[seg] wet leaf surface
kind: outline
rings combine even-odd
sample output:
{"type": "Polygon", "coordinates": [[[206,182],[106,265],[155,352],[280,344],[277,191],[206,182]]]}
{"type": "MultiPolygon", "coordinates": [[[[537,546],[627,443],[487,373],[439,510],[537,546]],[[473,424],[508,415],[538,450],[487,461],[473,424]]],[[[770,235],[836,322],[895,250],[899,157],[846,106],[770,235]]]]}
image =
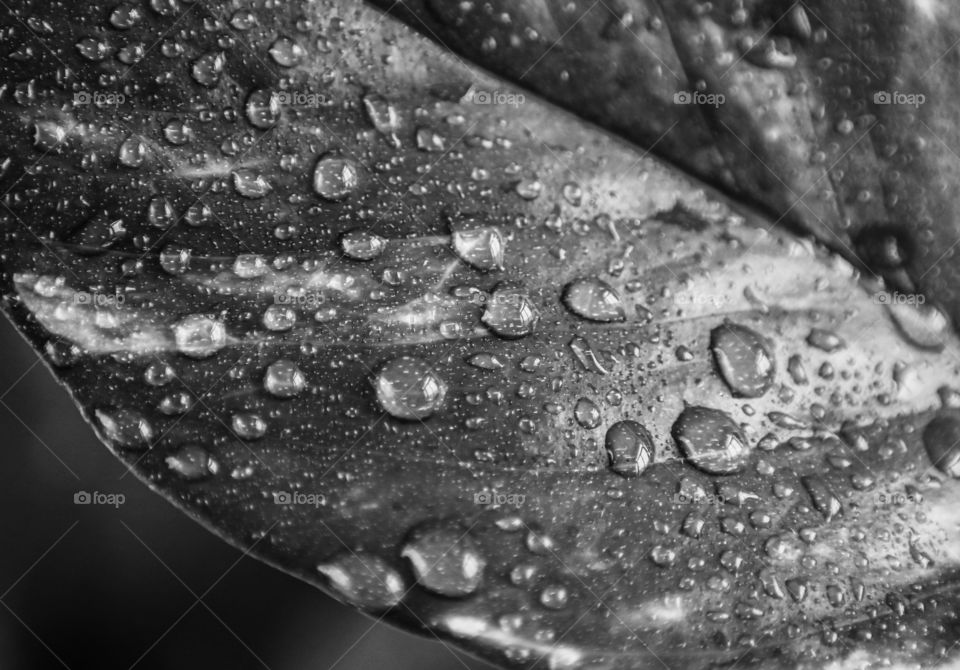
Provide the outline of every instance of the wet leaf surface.
{"type": "Polygon", "coordinates": [[[843,259],[610,135],[500,82],[373,9],[337,3],[152,2],[105,12],[82,5],[22,2],[3,11],[7,52],[0,120],[5,138],[2,278],[7,313],[48,361],[105,443],[146,482],[230,542],[374,615],[457,643],[502,665],[524,667],[813,667],[946,662],[955,658],[958,560],[957,485],[960,343],[935,307],[906,301],[843,259]],[[517,105],[485,104],[484,95],[512,96],[517,105]]]}

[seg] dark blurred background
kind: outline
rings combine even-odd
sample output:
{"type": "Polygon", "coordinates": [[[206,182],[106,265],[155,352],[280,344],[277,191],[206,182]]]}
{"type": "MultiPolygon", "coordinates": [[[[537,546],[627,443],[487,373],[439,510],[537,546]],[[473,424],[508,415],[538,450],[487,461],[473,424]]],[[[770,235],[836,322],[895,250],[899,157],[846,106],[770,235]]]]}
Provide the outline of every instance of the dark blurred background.
{"type": "Polygon", "coordinates": [[[61,668],[209,670],[213,668],[289,670],[314,669],[490,669],[486,665],[433,640],[412,636],[362,616],[303,583],[250,558],[216,538],[140,483],[98,442],[65,393],[5,318],[0,316],[0,505],[0,670],[61,668]],[[74,505],[74,494],[80,491],[125,495],[123,506],[74,505]],[[195,599],[210,588],[201,605],[195,599]]]}

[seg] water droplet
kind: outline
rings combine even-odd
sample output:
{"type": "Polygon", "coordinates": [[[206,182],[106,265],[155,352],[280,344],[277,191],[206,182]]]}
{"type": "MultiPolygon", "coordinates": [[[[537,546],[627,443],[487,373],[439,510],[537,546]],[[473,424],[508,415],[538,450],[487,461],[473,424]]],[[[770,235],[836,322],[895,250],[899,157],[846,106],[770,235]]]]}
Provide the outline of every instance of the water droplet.
{"type": "Polygon", "coordinates": [[[139,23],[143,17],[141,9],[134,5],[123,4],[115,8],[112,12],[109,19],[112,26],[121,30],[125,30],[133,27],[139,23]]]}
{"type": "Polygon", "coordinates": [[[219,465],[204,448],[198,445],[184,445],[174,454],[167,457],[165,461],[170,469],[182,477],[189,480],[199,480],[216,474],[219,470],[219,465]]]}
{"type": "Polygon", "coordinates": [[[209,357],[221,350],[227,344],[227,334],[225,325],[221,321],[202,315],[188,315],[173,326],[174,336],[177,350],[181,353],[190,357],[200,359],[209,357]]]}
{"type": "Polygon", "coordinates": [[[588,429],[593,429],[599,426],[601,422],[602,416],[598,406],[591,400],[587,398],[582,398],[577,401],[574,410],[574,415],[576,420],[581,427],[588,429]]]}
{"type": "Polygon", "coordinates": [[[119,148],[118,157],[119,162],[126,167],[133,168],[141,167],[146,157],[147,148],[139,139],[132,137],[125,140],[119,148]]]}
{"type": "Polygon", "coordinates": [[[67,137],[67,129],[55,121],[49,120],[38,121],[34,125],[34,145],[39,151],[59,153],[62,149],[62,145],[67,137]]]}
{"type": "Polygon", "coordinates": [[[497,370],[505,368],[505,363],[495,354],[485,352],[481,352],[471,356],[467,362],[471,365],[478,368],[486,370],[497,370]]]}
{"type": "Polygon", "coordinates": [[[243,440],[255,440],[260,438],[266,433],[267,425],[263,418],[259,415],[255,413],[236,413],[231,416],[231,427],[234,433],[243,440]]]}
{"type": "Polygon", "coordinates": [[[110,47],[106,42],[91,37],[85,38],[76,43],[76,48],[83,57],[93,62],[98,62],[103,60],[110,54],[110,47]]]}
{"type": "Polygon", "coordinates": [[[624,477],[636,477],[643,473],[653,459],[655,450],[652,438],[648,431],[639,423],[630,420],[626,420],[614,424],[608,429],[605,439],[605,445],[609,460],[609,466],[612,471],[624,477]]]}
{"type": "Polygon", "coordinates": [[[447,390],[447,385],[432,369],[427,362],[419,358],[408,356],[401,356],[385,364],[376,375],[374,385],[378,402],[385,411],[396,418],[411,420],[423,420],[439,410],[443,403],[447,390]]]}
{"type": "Polygon", "coordinates": [[[241,31],[245,31],[254,27],[257,23],[256,15],[252,12],[248,10],[237,10],[232,15],[230,19],[230,25],[235,29],[241,31]]]}
{"type": "Polygon", "coordinates": [[[534,200],[538,198],[543,189],[543,184],[539,180],[533,179],[525,179],[517,182],[515,189],[518,195],[525,200],[534,200]]]}
{"type": "Polygon", "coordinates": [[[196,82],[206,87],[213,87],[218,83],[224,68],[226,60],[224,53],[220,52],[215,52],[202,55],[193,62],[191,70],[191,75],[196,82]]]}
{"type": "Polygon", "coordinates": [[[263,325],[270,331],[281,332],[290,330],[296,324],[296,312],[290,307],[283,305],[277,304],[270,306],[266,309],[262,318],[263,325]]]}
{"type": "Polygon", "coordinates": [[[795,602],[801,602],[806,598],[808,591],[808,587],[809,581],[805,578],[794,578],[785,580],[785,585],[789,593],[795,602]]]}
{"type": "Polygon", "coordinates": [[[460,259],[477,269],[484,271],[503,270],[504,250],[504,241],[499,231],[492,227],[479,227],[481,228],[457,230],[453,231],[451,239],[454,250],[460,259]]]}
{"type": "Polygon", "coordinates": [[[502,285],[497,287],[487,302],[481,321],[495,333],[503,338],[512,339],[520,338],[531,334],[539,320],[539,312],[523,289],[515,286],[507,285],[502,285]]]}
{"type": "Polygon", "coordinates": [[[264,388],[270,394],[280,398],[291,398],[303,391],[307,384],[305,375],[293,361],[281,359],[268,366],[263,379],[264,388]]]}
{"type": "Polygon", "coordinates": [[[567,604],[569,596],[566,588],[561,585],[546,585],[540,593],[539,599],[541,604],[548,609],[555,610],[563,609],[567,604]]]}
{"type": "Polygon", "coordinates": [[[152,198],[148,205],[147,215],[148,223],[156,228],[167,229],[176,223],[176,213],[169,198],[165,196],[157,196],[152,198]]]}
{"type": "Polygon", "coordinates": [[[259,173],[253,170],[245,168],[237,169],[233,174],[233,183],[236,190],[239,194],[247,198],[254,199],[263,198],[272,191],[272,187],[266,177],[259,173]]]}
{"type": "Polygon", "coordinates": [[[248,120],[254,127],[265,130],[274,126],[280,118],[281,112],[280,97],[273,91],[262,89],[256,89],[248,96],[245,107],[245,112],[248,120]]]}
{"type": "Polygon", "coordinates": [[[594,277],[575,280],[566,286],[563,296],[563,303],[573,314],[589,320],[600,322],[618,322],[626,320],[626,314],[619,294],[605,282],[594,277]]]}
{"type": "Polygon", "coordinates": [[[748,460],[749,452],[746,439],[738,425],[725,413],[719,410],[698,406],[688,406],[676,421],[672,429],[673,437],[689,461],[698,468],[712,474],[729,474],[741,470],[748,460]]]}
{"type": "Polygon", "coordinates": [[[108,441],[119,447],[138,450],[147,449],[154,437],[154,430],[150,422],[138,412],[126,409],[110,410],[97,409],[94,413],[101,430],[108,441]]]}
{"type": "Polygon", "coordinates": [[[894,323],[902,335],[912,344],[922,349],[938,351],[943,349],[951,332],[951,326],[949,317],[935,305],[918,304],[895,300],[884,303],[894,323]]]}
{"type": "Polygon", "coordinates": [[[372,260],[380,256],[386,248],[387,240],[373,233],[363,230],[356,230],[345,233],[340,240],[342,250],[345,255],[353,260],[364,261],[372,260]]]}
{"type": "Polygon", "coordinates": [[[305,50],[297,43],[293,40],[285,36],[279,38],[273,43],[269,49],[269,53],[275,62],[282,67],[292,67],[301,62],[305,55],[305,50]]]}
{"type": "Polygon", "coordinates": [[[808,344],[829,353],[844,348],[846,345],[845,341],[838,335],[831,331],[817,328],[813,328],[810,332],[807,338],[808,344]]]}
{"type": "Polygon", "coordinates": [[[447,597],[463,597],[476,591],[482,580],[485,561],[473,539],[455,524],[427,523],[414,529],[407,538],[400,554],[409,561],[417,582],[426,589],[447,597]]]}
{"type": "Polygon", "coordinates": [[[171,144],[178,147],[193,141],[197,137],[187,122],[180,119],[170,119],[163,127],[163,137],[171,144]]]}
{"type": "Polygon", "coordinates": [[[363,97],[364,107],[371,122],[377,131],[390,139],[391,143],[396,147],[401,146],[397,134],[401,127],[401,121],[396,109],[384,97],[374,93],[369,93],[363,97]]]}
{"type": "Polygon", "coordinates": [[[335,156],[325,156],[318,161],[313,176],[313,187],[316,193],[327,200],[334,201],[342,200],[358,189],[360,182],[360,176],[357,164],[352,160],[335,156]]]}
{"type": "Polygon", "coordinates": [[[955,478],[960,478],[960,416],[953,413],[939,415],[930,421],[923,432],[923,441],[929,458],[933,465],[949,476],[955,478]]]}
{"type": "Polygon", "coordinates": [[[405,585],[402,576],[384,560],[374,555],[361,552],[344,551],[329,561],[317,566],[317,570],[329,580],[331,588],[352,604],[358,607],[371,610],[382,610],[398,605],[405,592],[405,585]]]}
{"type": "Polygon", "coordinates": [[[764,395],[773,383],[775,375],[775,366],[768,342],[758,333],[742,325],[727,322],[714,329],[711,333],[711,347],[716,365],[722,377],[735,396],[740,397],[756,398],[764,395]]]}
{"type": "Polygon", "coordinates": [[[842,512],[842,505],[840,501],[829,487],[824,479],[818,475],[802,476],[801,481],[808,492],[815,508],[817,508],[828,522],[842,512]]]}

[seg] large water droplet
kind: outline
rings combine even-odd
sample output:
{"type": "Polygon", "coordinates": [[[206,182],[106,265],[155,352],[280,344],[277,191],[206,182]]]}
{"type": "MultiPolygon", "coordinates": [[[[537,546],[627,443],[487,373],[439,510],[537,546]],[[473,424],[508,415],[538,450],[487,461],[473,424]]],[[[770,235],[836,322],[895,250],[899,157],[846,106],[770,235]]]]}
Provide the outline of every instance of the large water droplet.
{"type": "Polygon", "coordinates": [[[840,349],[846,346],[845,341],[838,335],[832,331],[817,328],[813,328],[810,332],[807,338],[808,344],[829,353],[840,349]]]}
{"type": "Polygon", "coordinates": [[[280,98],[274,91],[259,89],[254,91],[248,96],[245,107],[245,111],[248,121],[257,128],[268,129],[274,126],[280,118],[281,111],[280,98]]]}
{"type": "Polygon", "coordinates": [[[285,359],[281,359],[268,366],[263,380],[265,391],[279,398],[291,398],[303,391],[307,384],[305,375],[294,362],[285,359]]]}
{"type": "Polygon", "coordinates": [[[325,156],[318,161],[313,176],[313,186],[316,193],[327,200],[338,201],[347,197],[359,188],[360,178],[358,166],[352,160],[335,156],[325,156]]]}
{"type": "Polygon", "coordinates": [[[442,406],[447,390],[447,385],[423,359],[409,356],[401,356],[386,363],[379,371],[374,380],[374,386],[378,402],[386,412],[397,418],[411,420],[421,420],[430,416],[442,406]]]}
{"type": "Polygon", "coordinates": [[[715,362],[723,378],[735,396],[755,398],[764,395],[773,383],[775,375],[775,365],[766,339],[751,329],[738,324],[727,322],[715,328],[711,334],[711,346],[715,362]]]}
{"type": "Polygon", "coordinates": [[[745,436],[737,424],[725,413],[719,410],[698,406],[689,406],[682,413],[672,428],[673,437],[688,460],[698,468],[712,474],[729,474],[741,470],[748,460],[749,450],[745,436]]]}
{"type": "Polygon", "coordinates": [[[174,454],[167,457],[165,461],[170,469],[185,479],[198,480],[214,475],[219,471],[219,464],[204,448],[198,445],[187,445],[182,447],[174,454]]]}
{"type": "Polygon", "coordinates": [[[378,610],[387,609],[398,604],[405,593],[405,584],[400,574],[384,560],[377,556],[362,552],[344,551],[329,561],[317,566],[317,570],[328,579],[332,588],[353,605],[366,609],[378,610]]]}
{"type": "Polygon", "coordinates": [[[292,67],[300,63],[305,55],[305,49],[293,40],[285,36],[279,38],[273,43],[269,49],[270,55],[277,64],[283,67],[292,67]]]}
{"type": "Polygon", "coordinates": [[[842,512],[842,505],[840,501],[832,491],[824,479],[819,474],[802,477],[801,481],[808,492],[815,508],[829,521],[842,512]]]}
{"type": "Polygon", "coordinates": [[[578,424],[582,427],[588,429],[593,429],[600,425],[602,416],[598,406],[593,401],[588,398],[580,398],[577,402],[574,408],[574,416],[578,424]]]}
{"type": "Polygon", "coordinates": [[[960,478],[960,416],[953,413],[939,415],[929,422],[923,433],[923,441],[930,459],[934,466],[951,477],[960,478]]]}
{"type": "Polygon", "coordinates": [[[239,437],[245,440],[255,440],[260,438],[266,433],[267,425],[263,418],[257,413],[236,413],[231,416],[231,427],[234,433],[239,437]]]}
{"type": "Polygon", "coordinates": [[[387,240],[380,236],[365,230],[354,230],[346,233],[342,236],[340,241],[343,252],[346,256],[354,260],[365,261],[373,260],[381,255],[386,247],[387,240]]]}
{"type": "Polygon", "coordinates": [[[566,286],[563,296],[563,303],[573,314],[589,320],[600,322],[619,322],[627,319],[620,295],[611,286],[598,278],[592,277],[575,280],[566,286]]]}
{"type": "Polygon", "coordinates": [[[224,68],[226,61],[225,55],[221,52],[215,52],[202,55],[194,61],[191,70],[191,74],[196,82],[206,87],[213,87],[218,83],[224,68]]]}
{"type": "Polygon", "coordinates": [[[521,338],[532,333],[539,319],[539,312],[530,299],[526,291],[522,288],[510,285],[503,285],[497,287],[488,300],[481,321],[499,336],[510,339],[521,338]]]}
{"type": "Polygon", "coordinates": [[[226,326],[221,321],[202,315],[189,315],[174,325],[173,329],[176,346],[178,351],[188,356],[199,359],[211,356],[226,346],[227,338],[226,326]]]}
{"type": "Polygon", "coordinates": [[[907,301],[903,302],[897,300],[898,293],[885,303],[894,323],[903,336],[912,344],[920,348],[935,351],[939,351],[943,349],[951,332],[950,318],[936,306],[907,301]]]}
{"type": "Polygon", "coordinates": [[[499,231],[492,227],[479,227],[481,228],[454,230],[452,234],[452,244],[456,253],[463,261],[476,268],[483,271],[502,270],[504,257],[504,241],[499,231]]]}
{"type": "Polygon", "coordinates": [[[108,441],[119,447],[130,449],[140,450],[148,448],[154,436],[154,429],[148,420],[136,411],[125,409],[112,410],[98,409],[94,413],[101,430],[108,441]]]}
{"type": "Polygon", "coordinates": [[[254,199],[263,198],[272,191],[272,187],[266,177],[259,173],[253,170],[245,168],[237,169],[233,174],[233,183],[236,190],[239,194],[247,198],[254,199]]]}
{"type": "Polygon", "coordinates": [[[613,424],[607,432],[605,439],[605,445],[609,460],[609,466],[612,471],[624,477],[636,477],[643,473],[654,458],[654,445],[651,435],[641,424],[630,420],[626,420],[613,424]]]}
{"type": "Polygon", "coordinates": [[[479,586],[482,580],[485,561],[473,539],[459,525],[428,523],[414,529],[408,537],[400,554],[409,561],[417,582],[426,589],[448,597],[461,597],[473,593],[479,586]]]}

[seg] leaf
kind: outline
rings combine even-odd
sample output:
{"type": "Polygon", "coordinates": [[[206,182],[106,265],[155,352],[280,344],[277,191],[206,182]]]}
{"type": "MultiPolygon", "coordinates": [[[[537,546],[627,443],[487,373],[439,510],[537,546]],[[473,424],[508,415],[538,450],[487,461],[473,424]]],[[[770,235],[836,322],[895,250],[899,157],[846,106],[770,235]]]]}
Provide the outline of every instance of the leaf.
{"type": "Polygon", "coordinates": [[[878,4],[829,0],[724,0],[716,2],[634,0],[553,2],[538,0],[454,3],[437,0],[376,1],[379,6],[475,61],[632,140],[697,175],[763,207],[776,219],[812,234],[862,268],[885,278],[894,290],[922,293],[943,305],[955,323],[960,323],[958,199],[953,188],[960,165],[952,91],[958,86],[957,48],[960,24],[945,5],[901,1],[878,4]]]}
{"type": "Polygon", "coordinates": [[[95,7],[24,2],[3,14],[11,46],[0,118],[8,143],[4,189],[2,277],[6,311],[53,368],[104,442],[143,480],[226,540],[372,614],[455,643],[504,666],[598,667],[755,665],[781,667],[927,662],[956,657],[957,465],[959,342],[938,309],[863,279],[849,262],[773,226],[772,221],[592,127],[494,79],[371,9],[332,2],[271,4],[153,2],[104,12],[95,7]]]}

